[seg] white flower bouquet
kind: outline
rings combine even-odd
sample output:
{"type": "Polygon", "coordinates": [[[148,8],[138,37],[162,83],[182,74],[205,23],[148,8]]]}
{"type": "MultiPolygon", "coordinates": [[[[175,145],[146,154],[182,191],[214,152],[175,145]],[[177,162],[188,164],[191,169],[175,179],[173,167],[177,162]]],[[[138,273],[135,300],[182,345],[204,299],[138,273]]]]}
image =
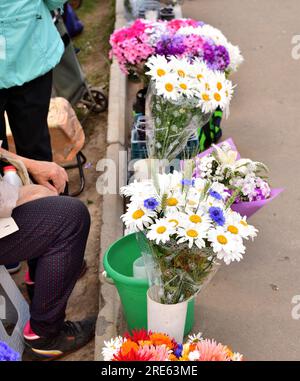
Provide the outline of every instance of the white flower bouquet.
{"type": "Polygon", "coordinates": [[[173,160],[185,147],[189,138],[210,119],[212,112],[219,108],[227,111],[233,94],[233,86],[223,72],[210,70],[203,62],[198,59],[189,60],[184,58],[171,57],[168,61],[164,56],[152,56],[145,64],[150,70],[146,73],[151,79],[146,105],[146,115],[148,119],[147,133],[148,153],[150,158],[173,160]]]}
{"type": "Polygon", "coordinates": [[[136,181],[120,189],[121,193],[130,198],[126,213],[122,217],[126,226],[132,230],[136,231],[145,260],[147,274],[151,285],[159,286],[160,303],[167,304],[175,304],[187,300],[195,295],[200,289],[205,279],[209,274],[217,260],[221,260],[228,264],[242,259],[245,252],[244,240],[255,237],[258,231],[246,222],[246,218],[230,209],[230,204],[224,201],[227,195],[222,184],[207,181],[200,178],[193,178],[189,161],[184,172],[175,171],[171,174],[158,174],[152,180],[136,181]]]}
{"type": "Polygon", "coordinates": [[[193,176],[197,178],[201,178],[205,180],[222,184],[227,195],[227,199],[231,198],[232,209],[243,215],[249,217],[268,202],[281,193],[282,189],[271,189],[267,179],[268,169],[263,163],[241,158],[232,140],[232,138],[224,142],[203,153],[198,155],[195,159],[195,167],[193,176]]]}

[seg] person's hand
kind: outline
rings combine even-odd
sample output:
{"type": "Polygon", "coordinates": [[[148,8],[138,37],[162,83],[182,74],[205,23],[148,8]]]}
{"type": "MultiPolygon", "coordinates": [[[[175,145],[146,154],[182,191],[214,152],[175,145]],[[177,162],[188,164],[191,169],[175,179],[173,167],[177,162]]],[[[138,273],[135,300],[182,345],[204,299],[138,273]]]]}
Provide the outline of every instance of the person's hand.
{"type": "Polygon", "coordinates": [[[50,189],[40,185],[28,185],[21,187],[19,190],[19,198],[16,206],[19,206],[31,201],[33,201],[42,198],[52,196],[58,196],[58,192],[55,190],[50,190],[50,189]]]}
{"type": "Polygon", "coordinates": [[[31,174],[36,182],[52,191],[57,192],[59,194],[64,192],[66,184],[68,180],[68,176],[65,170],[61,167],[55,163],[42,161],[30,160],[26,165],[29,173],[31,174]],[[50,180],[52,183],[51,185],[50,180]]]}

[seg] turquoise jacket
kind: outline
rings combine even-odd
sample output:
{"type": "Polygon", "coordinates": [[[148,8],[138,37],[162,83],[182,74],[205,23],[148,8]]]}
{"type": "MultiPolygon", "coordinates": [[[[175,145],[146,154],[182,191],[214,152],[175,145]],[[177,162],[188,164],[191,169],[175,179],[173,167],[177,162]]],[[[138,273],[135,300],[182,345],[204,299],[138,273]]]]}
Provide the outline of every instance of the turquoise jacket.
{"type": "Polygon", "coordinates": [[[60,60],[64,50],[64,46],[60,36],[52,20],[50,11],[63,6],[65,0],[0,0],[0,89],[21,85],[34,79],[46,73],[56,66],[60,60]]]}

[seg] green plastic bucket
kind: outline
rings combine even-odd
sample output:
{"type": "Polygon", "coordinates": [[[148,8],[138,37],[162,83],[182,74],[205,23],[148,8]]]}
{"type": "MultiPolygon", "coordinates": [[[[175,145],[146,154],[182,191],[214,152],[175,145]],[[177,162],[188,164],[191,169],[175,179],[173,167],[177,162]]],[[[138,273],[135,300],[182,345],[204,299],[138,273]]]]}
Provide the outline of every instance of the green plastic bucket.
{"type": "MultiPolygon", "coordinates": [[[[133,263],[141,254],[136,237],[135,233],[125,236],[113,243],[106,252],[104,258],[104,268],[107,274],[107,277],[112,279],[118,291],[121,301],[129,330],[145,328],[147,329],[147,291],[149,287],[147,280],[133,278],[133,263]]],[[[187,335],[192,329],[194,322],[194,300],[191,300],[188,305],[187,315],[185,329],[185,335],[187,335]]]]}

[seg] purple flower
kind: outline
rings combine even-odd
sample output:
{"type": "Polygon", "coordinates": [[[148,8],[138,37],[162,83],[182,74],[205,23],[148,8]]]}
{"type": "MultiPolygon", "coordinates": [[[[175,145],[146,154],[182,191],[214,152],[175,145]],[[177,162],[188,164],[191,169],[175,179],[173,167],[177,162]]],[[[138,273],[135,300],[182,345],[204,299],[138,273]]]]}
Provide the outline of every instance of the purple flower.
{"type": "Polygon", "coordinates": [[[181,357],[183,348],[183,345],[181,344],[177,344],[177,346],[175,350],[174,349],[174,354],[177,358],[181,357]]]}
{"type": "Polygon", "coordinates": [[[149,198],[145,200],[144,201],[144,207],[150,210],[155,210],[156,208],[159,204],[159,203],[155,198],[151,197],[152,198],[149,198]]]}
{"type": "Polygon", "coordinates": [[[266,199],[264,195],[263,194],[262,190],[260,188],[256,188],[255,190],[256,194],[253,200],[253,201],[264,200],[266,199]]]}
{"type": "Polygon", "coordinates": [[[19,361],[20,359],[20,354],[16,352],[12,349],[5,343],[4,342],[0,342],[0,361],[19,361]]]}
{"type": "Polygon", "coordinates": [[[223,211],[220,207],[210,207],[209,210],[209,214],[211,219],[219,225],[222,226],[225,224],[225,219],[223,211]]]}
{"type": "Polygon", "coordinates": [[[170,55],[181,55],[185,52],[186,48],[184,44],[184,40],[183,36],[162,36],[160,40],[157,42],[156,49],[156,54],[161,55],[167,56],[170,55]]]}
{"type": "Polygon", "coordinates": [[[203,58],[209,68],[213,70],[219,70],[223,71],[228,67],[230,63],[230,59],[229,54],[227,50],[224,46],[220,45],[218,46],[213,44],[209,42],[205,42],[203,46],[203,58]]]}
{"type": "Polygon", "coordinates": [[[217,192],[211,189],[210,189],[208,193],[209,193],[209,195],[218,200],[222,200],[222,196],[217,192]]]}

